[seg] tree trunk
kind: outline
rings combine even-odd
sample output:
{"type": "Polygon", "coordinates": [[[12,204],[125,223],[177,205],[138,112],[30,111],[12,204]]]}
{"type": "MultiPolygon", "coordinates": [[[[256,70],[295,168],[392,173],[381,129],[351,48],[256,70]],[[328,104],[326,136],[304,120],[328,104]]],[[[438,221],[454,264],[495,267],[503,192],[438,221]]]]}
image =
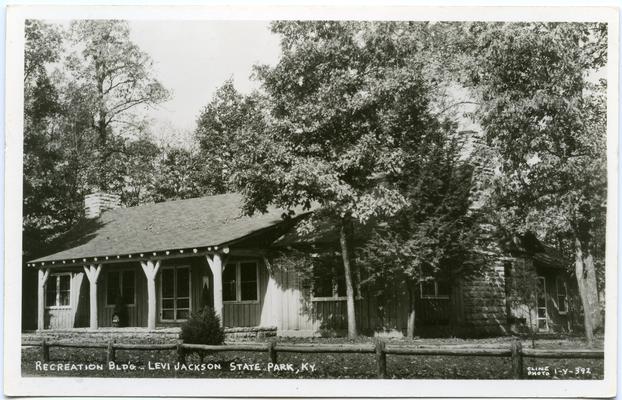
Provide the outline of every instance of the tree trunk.
{"type": "MultiPolygon", "coordinates": [[[[593,317],[594,311],[592,302],[590,301],[589,286],[587,280],[587,276],[589,275],[586,270],[587,265],[584,262],[583,252],[580,240],[575,237],[575,273],[584,314],[585,335],[588,345],[592,345],[593,341],[593,317]]],[[[591,255],[587,257],[591,259],[591,255]]],[[[591,266],[593,269],[593,261],[591,266]]]]}
{"type": "Polygon", "coordinates": [[[415,326],[415,322],[416,312],[415,308],[416,294],[414,285],[411,283],[408,284],[409,302],[409,310],[407,324],[407,335],[406,333],[407,338],[414,338],[415,326]]]}
{"type": "Polygon", "coordinates": [[[591,252],[588,248],[586,257],[583,258],[587,298],[591,308],[592,329],[597,330],[603,326],[603,319],[601,315],[598,295],[598,291],[596,279],[596,274],[594,262],[591,252]]]}
{"type": "Polygon", "coordinates": [[[358,336],[356,320],[354,297],[354,288],[353,284],[351,266],[348,242],[348,234],[347,230],[349,222],[345,217],[341,222],[340,231],[340,243],[344,269],[347,303],[348,333],[348,338],[354,338],[358,336]]]}

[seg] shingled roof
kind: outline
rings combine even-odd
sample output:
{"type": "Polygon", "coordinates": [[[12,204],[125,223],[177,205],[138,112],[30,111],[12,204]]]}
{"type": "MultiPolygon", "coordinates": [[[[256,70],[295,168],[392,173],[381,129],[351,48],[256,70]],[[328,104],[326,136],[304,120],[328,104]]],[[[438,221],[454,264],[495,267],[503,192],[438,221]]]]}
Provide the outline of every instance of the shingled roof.
{"type": "Polygon", "coordinates": [[[242,198],[241,194],[226,194],[183,200],[172,201],[104,211],[99,218],[82,221],[62,238],[59,247],[64,250],[33,260],[28,263],[57,261],[84,258],[110,256],[212,246],[223,246],[283,222],[283,211],[272,207],[267,213],[244,216],[241,212],[242,198]]]}

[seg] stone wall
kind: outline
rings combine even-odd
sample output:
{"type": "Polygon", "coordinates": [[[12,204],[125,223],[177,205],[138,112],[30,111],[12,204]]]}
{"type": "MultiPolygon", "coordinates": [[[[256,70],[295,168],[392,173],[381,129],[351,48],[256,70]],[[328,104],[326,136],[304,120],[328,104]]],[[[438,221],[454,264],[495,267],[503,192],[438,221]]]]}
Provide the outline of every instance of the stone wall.
{"type": "MultiPolygon", "coordinates": [[[[44,330],[33,333],[27,333],[22,335],[22,340],[36,342],[44,338],[49,341],[66,341],[86,343],[99,343],[113,341],[120,343],[175,343],[179,339],[180,329],[179,327],[148,330],[144,328],[101,328],[96,331],[81,328],[64,330],[44,330]]],[[[262,340],[276,336],[276,327],[249,327],[247,328],[225,328],[225,340],[229,342],[234,341],[247,341],[262,340]]]]}
{"type": "Polygon", "coordinates": [[[471,137],[472,145],[472,152],[470,156],[470,162],[474,166],[470,196],[471,205],[468,212],[479,220],[477,246],[475,250],[483,260],[477,271],[473,275],[462,282],[462,295],[463,327],[467,334],[486,335],[503,334],[507,333],[507,308],[504,263],[507,257],[498,244],[498,229],[495,225],[491,205],[493,181],[498,173],[497,167],[499,163],[498,156],[485,142],[480,132],[473,132],[471,137]]]}
{"type": "Polygon", "coordinates": [[[506,334],[506,329],[507,319],[504,270],[502,263],[495,263],[488,268],[480,275],[464,281],[462,285],[464,318],[463,325],[465,331],[474,334],[488,335],[489,334],[506,334]]]}

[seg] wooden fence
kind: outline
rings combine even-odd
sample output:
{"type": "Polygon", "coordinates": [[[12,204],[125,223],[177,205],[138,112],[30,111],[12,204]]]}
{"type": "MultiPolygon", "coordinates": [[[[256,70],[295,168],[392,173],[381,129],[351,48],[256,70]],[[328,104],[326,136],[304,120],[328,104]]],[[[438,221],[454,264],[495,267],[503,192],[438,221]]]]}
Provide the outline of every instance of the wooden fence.
{"type": "Polygon", "coordinates": [[[22,343],[22,346],[40,346],[42,361],[49,362],[49,351],[50,347],[75,348],[91,348],[106,349],[107,362],[116,361],[116,350],[140,350],[145,351],[168,350],[176,350],[178,363],[186,363],[186,354],[199,351],[208,352],[266,352],[272,364],[277,364],[277,353],[342,353],[375,354],[378,378],[387,378],[386,355],[431,356],[467,356],[490,357],[510,357],[512,362],[512,378],[517,379],[524,379],[523,361],[525,357],[531,358],[578,359],[604,359],[604,350],[578,349],[523,349],[520,340],[512,341],[510,348],[490,348],[435,346],[431,347],[419,347],[410,345],[392,345],[380,340],[373,344],[290,344],[271,341],[267,343],[255,343],[216,345],[189,344],[181,342],[169,344],[126,344],[110,342],[106,343],[79,343],[43,340],[37,343],[22,343]]]}

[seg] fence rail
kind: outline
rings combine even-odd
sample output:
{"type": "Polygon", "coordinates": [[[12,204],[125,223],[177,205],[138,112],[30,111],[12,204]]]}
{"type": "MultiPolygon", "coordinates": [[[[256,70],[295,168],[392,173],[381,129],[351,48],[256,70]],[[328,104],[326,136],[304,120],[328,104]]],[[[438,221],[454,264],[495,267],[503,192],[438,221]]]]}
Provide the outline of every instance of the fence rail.
{"type": "Polygon", "coordinates": [[[604,359],[604,350],[578,349],[523,349],[520,341],[516,340],[512,342],[510,348],[487,348],[436,346],[432,347],[422,347],[403,345],[388,345],[383,341],[378,341],[374,344],[286,344],[273,341],[263,343],[212,345],[191,344],[180,342],[173,344],[127,344],[111,342],[105,343],[78,343],[58,341],[48,341],[44,339],[40,342],[22,342],[21,346],[41,347],[41,356],[44,362],[50,362],[49,351],[50,347],[69,348],[89,348],[106,349],[107,362],[116,361],[116,350],[140,350],[145,351],[176,350],[178,362],[185,363],[187,354],[195,351],[214,352],[231,352],[235,351],[254,352],[266,352],[272,363],[277,363],[278,353],[342,353],[375,354],[377,367],[377,378],[387,378],[386,355],[437,356],[473,356],[496,357],[511,357],[512,365],[512,378],[517,379],[524,379],[523,358],[594,359],[604,359]]]}

